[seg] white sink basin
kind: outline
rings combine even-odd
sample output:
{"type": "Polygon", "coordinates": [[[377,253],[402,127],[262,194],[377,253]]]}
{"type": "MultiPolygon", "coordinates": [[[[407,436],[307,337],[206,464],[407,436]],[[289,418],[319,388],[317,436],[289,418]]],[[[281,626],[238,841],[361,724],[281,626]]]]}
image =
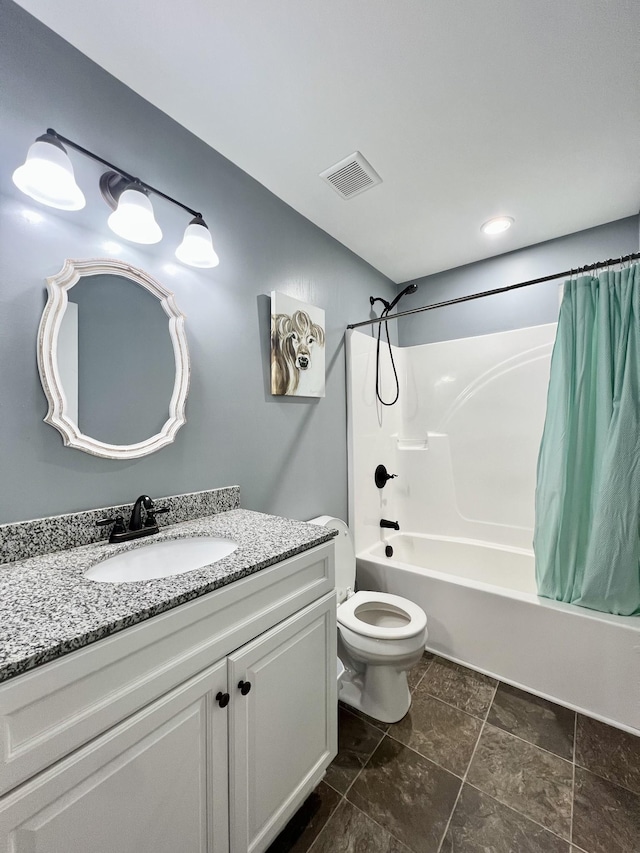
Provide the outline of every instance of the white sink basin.
{"type": "Polygon", "coordinates": [[[162,578],[185,573],[211,564],[227,556],[237,549],[237,543],[226,539],[214,537],[192,537],[182,539],[161,541],[143,545],[132,550],[115,555],[92,567],[85,572],[85,577],[94,581],[109,583],[122,583],[162,578]]]}

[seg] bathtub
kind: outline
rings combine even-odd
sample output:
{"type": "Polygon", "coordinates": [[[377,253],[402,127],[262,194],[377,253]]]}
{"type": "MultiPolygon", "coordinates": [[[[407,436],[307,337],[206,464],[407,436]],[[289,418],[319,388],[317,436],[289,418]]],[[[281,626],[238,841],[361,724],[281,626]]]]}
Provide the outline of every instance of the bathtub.
{"type": "Polygon", "coordinates": [[[427,650],[640,736],[640,618],[615,616],[537,597],[536,592],[533,552],[474,541],[420,534],[398,533],[357,554],[357,578],[359,588],[394,593],[414,601],[424,609],[428,618],[427,650]],[[392,545],[393,555],[386,558],[385,545],[392,545]]]}

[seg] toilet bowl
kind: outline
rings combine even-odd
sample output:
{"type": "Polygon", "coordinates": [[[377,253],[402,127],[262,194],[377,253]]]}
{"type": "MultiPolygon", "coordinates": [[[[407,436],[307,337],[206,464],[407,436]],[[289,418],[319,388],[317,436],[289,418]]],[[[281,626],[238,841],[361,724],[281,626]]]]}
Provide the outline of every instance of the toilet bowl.
{"type": "Polygon", "coordinates": [[[309,521],[338,531],[335,544],[338,644],[338,654],[345,670],[339,680],[339,699],[351,706],[382,722],[397,722],[408,712],[411,700],[406,673],[421,659],[427,637],[427,616],[419,606],[402,597],[386,593],[367,591],[354,592],[356,563],[353,540],[346,524],[339,519],[328,516],[320,516],[309,521]]]}

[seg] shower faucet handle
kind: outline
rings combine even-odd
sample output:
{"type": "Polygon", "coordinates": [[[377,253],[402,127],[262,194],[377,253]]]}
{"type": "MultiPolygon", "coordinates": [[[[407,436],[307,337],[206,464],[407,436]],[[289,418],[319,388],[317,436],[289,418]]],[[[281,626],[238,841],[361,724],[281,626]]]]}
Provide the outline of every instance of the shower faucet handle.
{"type": "Polygon", "coordinates": [[[389,474],[385,466],[381,464],[376,467],[374,477],[376,486],[380,489],[384,487],[387,481],[398,476],[397,474],[389,474]]]}

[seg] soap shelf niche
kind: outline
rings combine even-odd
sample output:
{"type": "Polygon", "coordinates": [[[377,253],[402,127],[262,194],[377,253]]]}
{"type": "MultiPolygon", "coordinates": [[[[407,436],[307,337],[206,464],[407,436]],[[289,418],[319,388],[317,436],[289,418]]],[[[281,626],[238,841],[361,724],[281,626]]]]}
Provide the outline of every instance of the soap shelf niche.
{"type": "Polygon", "coordinates": [[[428,450],[428,437],[416,438],[403,438],[397,437],[396,440],[398,450],[402,450],[421,451],[428,450]]]}

